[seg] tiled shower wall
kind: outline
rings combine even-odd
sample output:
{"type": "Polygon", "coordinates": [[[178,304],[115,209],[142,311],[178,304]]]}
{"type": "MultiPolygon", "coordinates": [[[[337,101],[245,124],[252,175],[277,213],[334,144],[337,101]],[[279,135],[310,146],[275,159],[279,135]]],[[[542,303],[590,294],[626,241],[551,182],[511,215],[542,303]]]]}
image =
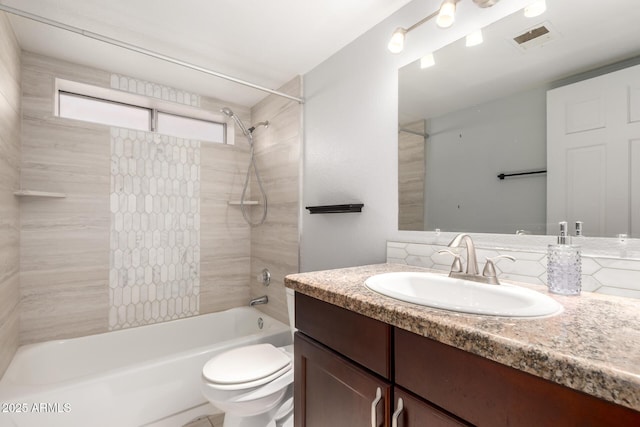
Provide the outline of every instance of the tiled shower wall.
{"type": "MultiPolygon", "coordinates": [[[[244,222],[236,206],[228,206],[228,200],[239,199],[248,159],[247,145],[202,144],[200,148],[200,220],[199,291],[195,290],[198,281],[180,284],[185,276],[183,259],[173,264],[175,244],[171,249],[171,259],[163,246],[167,282],[172,262],[177,277],[177,264],[183,263],[182,277],[176,286],[162,287],[162,296],[147,285],[148,267],[157,266],[158,252],[156,247],[156,263],[135,272],[136,285],[130,288],[130,296],[123,286],[122,301],[110,282],[112,253],[110,247],[112,236],[112,192],[112,132],[108,126],[57,118],[53,114],[54,81],[56,77],[107,88],[111,87],[113,77],[110,73],[23,51],[22,58],[22,141],[21,184],[24,189],[67,193],[64,199],[26,198],[21,202],[20,340],[22,344],[59,338],[66,338],[104,332],[114,328],[160,320],[175,316],[179,297],[183,314],[194,313],[191,296],[199,294],[195,309],[201,314],[246,304],[249,299],[250,247],[250,229],[244,222]],[[162,299],[167,302],[167,314],[163,316],[162,299]],[[155,319],[153,301],[158,301],[155,319]],[[185,298],[190,291],[187,312],[185,298]],[[170,303],[175,311],[169,317],[170,303]],[[127,306],[123,315],[120,306],[127,306]]],[[[201,95],[196,99],[202,109],[216,111],[228,104],[201,95]]],[[[136,239],[144,224],[131,213],[131,223],[127,222],[136,239]]],[[[234,105],[229,106],[245,121],[250,122],[249,109],[234,105]]],[[[133,263],[135,248],[141,249],[138,262],[143,261],[141,241],[136,240],[130,256],[133,263]]],[[[151,200],[151,208],[163,208],[164,199],[160,197],[159,201],[151,200]]],[[[137,213],[139,193],[127,193],[127,211],[130,197],[135,195],[137,213]]],[[[187,245],[178,249],[178,259],[186,253],[187,245]]],[[[190,265],[197,256],[194,250],[193,259],[186,255],[185,262],[190,265]]],[[[160,164],[159,171],[152,171],[162,177],[165,172],[160,164]]],[[[158,273],[162,282],[163,269],[161,265],[158,273]]],[[[124,214],[119,226],[125,227],[124,214]]],[[[189,94],[189,102],[194,103],[193,94],[189,94]]],[[[158,239],[161,231],[156,221],[158,239]]]]}
{"type": "Polygon", "coordinates": [[[20,89],[21,81],[20,50],[5,13],[0,11],[0,377],[2,376],[18,346],[19,322],[19,204],[19,199],[12,194],[19,187],[20,141],[20,112],[21,108],[20,89]]]}
{"type": "Polygon", "coordinates": [[[190,92],[179,90],[169,87],[123,75],[117,74],[111,74],[110,79],[110,85],[112,89],[116,89],[135,94],[195,107],[200,107],[200,96],[190,92]]]}
{"type": "MultiPolygon", "coordinates": [[[[253,123],[269,119],[270,123],[269,128],[258,128],[255,132],[256,159],[268,198],[268,214],[265,224],[252,229],[251,238],[251,298],[267,294],[269,298],[269,304],[257,306],[257,308],[286,323],[288,319],[284,281],[285,275],[298,272],[298,233],[301,138],[302,105],[294,101],[270,95],[252,108],[253,123]],[[272,274],[271,284],[265,288],[256,278],[263,268],[268,268],[272,274]]],[[[299,76],[278,89],[283,92],[295,96],[301,96],[302,81],[299,76]]],[[[255,198],[259,194],[255,179],[252,183],[251,192],[255,198]]],[[[254,212],[255,221],[261,213],[261,207],[255,207],[254,212]]]]}
{"type": "MultiPolygon", "coordinates": [[[[622,259],[582,255],[582,290],[587,291],[633,298],[640,298],[640,260],[622,259]]],[[[499,278],[509,280],[542,285],[547,285],[547,276],[546,253],[541,251],[513,250],[476,247],[478,259],[482,269],[482,263],[488,257],[494,257],[500,255],[510,255],[517,259],[514,263],[505,259],[498,260],[495,265],[499,278]]],[[[387,242],[387,262],[405,264],[441,270],[449,271],[454,257],[449,254],[438,254],[440,249],[449,249],[447,246],[417,243],[397,242],[387,242]]],[[[466,260],[466,252],[463,247],[459,252],[466,260]]]]}
{"type": "Polygon", "coordinates": [[[200,142],[146,132],[111,128],[111,174],[110,193],[111,227],[110,232],[109,329],[117,329],[191,316],[199,313],[200,261],[200,142]]]}

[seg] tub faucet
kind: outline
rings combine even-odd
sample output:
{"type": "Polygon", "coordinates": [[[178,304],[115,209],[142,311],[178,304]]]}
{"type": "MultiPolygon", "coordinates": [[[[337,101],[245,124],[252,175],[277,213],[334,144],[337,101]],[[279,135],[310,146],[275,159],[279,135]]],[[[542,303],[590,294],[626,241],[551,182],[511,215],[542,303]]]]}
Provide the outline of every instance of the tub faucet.
{"type": "Polygon", "coordinates": [[[265,296],[258,297],[250,300],[250,301],[249,305],[252,306],[263,304],[267,304],[268,302],[268,297],[267,295],[263,295],[265,296]]]}

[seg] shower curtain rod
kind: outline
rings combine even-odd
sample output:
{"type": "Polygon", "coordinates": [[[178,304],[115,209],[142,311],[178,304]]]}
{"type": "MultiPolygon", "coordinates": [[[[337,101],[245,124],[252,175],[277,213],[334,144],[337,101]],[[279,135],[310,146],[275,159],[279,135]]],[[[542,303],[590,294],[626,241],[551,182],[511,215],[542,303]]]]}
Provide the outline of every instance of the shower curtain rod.
{"type": "Polygon", "coordinates": [[[220,78],[265,92],[292,100],[302,104],[304,103],[304,99],[290,95],[255,84],[221,73],[196,65],[134,45],[106,36],[56,21],[15,8],[0,4],[0,10],[18,16],[71,32],[96,40],[122,48],[167,62],[197,71],[220,78]]]}

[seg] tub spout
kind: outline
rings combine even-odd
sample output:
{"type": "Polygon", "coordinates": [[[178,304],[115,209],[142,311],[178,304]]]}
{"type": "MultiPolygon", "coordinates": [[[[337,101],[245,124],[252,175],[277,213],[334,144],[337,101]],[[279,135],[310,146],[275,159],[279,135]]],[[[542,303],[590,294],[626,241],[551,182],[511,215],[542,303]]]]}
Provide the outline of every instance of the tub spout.
{"type": "Polygon", "coordinates": [[[251,300],[250,301],[249,305],[252,306],[263,304],[267,304],[268,302],[268,297],[267,295],[263,295],[265,296],[258,297],[251,300]]]}

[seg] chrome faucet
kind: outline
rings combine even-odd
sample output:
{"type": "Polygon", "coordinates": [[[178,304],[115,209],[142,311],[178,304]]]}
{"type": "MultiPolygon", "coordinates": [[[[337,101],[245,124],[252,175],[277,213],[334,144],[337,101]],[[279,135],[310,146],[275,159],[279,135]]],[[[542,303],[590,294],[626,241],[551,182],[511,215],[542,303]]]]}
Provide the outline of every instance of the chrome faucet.
{"type": "Polygon", "coordinates": [[[268,297],[267,295],[263,295],[265,296],[258,297],[250,300],[250,301],[249,305],[252,306],[264,304],[267,304],[268,302],[268,297]]]}
{"type": "Polygon", "coordinates": [[[472,239],[468,234],[463,233],[458,235],[447,245],[452,248],[457,248],[464,242],[467,252],[467,263],[465,273],[462,272],[462,265],[460,259],[460,255],[449,250],[440,250],[439,253],[448,253],[454,256],[454,260],[448,277],[459,278],[483,283],[499,285],[500,284],[498,280],[495,268],[495,262],[500,259],[504,258],[515,262],[515,258],[507,255],[500,255],[489,259],[488,257],[482,274],[479,273],[475,246],[472,239]]]}
{"type": "Polygon", "coordinates": [[[475,247],[472,238],[467,234],[463,233],[457,235],[449,244],[448,246],[453,248],[460,247],[461,243],[464,242],[466,246],[467,256],[467,262],[465,274],[470,275],[478,275],[479,273],[478,265],[476,255],[475,247]]]}

